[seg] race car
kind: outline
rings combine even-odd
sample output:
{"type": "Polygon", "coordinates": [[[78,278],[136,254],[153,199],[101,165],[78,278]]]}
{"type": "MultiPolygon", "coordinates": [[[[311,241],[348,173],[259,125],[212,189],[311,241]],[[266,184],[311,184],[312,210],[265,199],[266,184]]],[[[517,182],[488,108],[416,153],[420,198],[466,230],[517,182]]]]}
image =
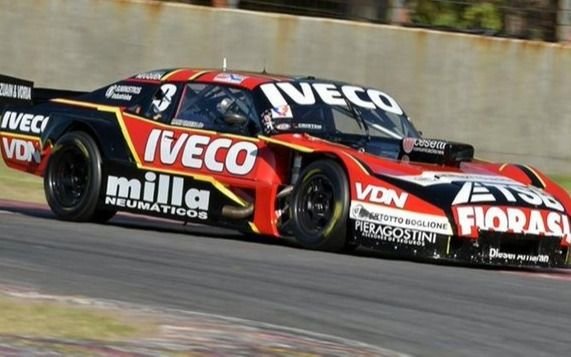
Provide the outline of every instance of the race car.
{"type": "Polygon", "coordinates": [[[571,201],[567,192],[537,170],[529,166],[504,163],[491,163],[476,159],[472,145],[422,137],[398,102],[382,90],[306,76],[286,76],[238,71],[179,68],[140,73],[88,93],[36,88],[29,81],[5,76],[0,77],[0,96],[3,107],[0,124],[1,152],[8,167],[43,177],[46,200],[57,219],[77,222],[105,222],[119,210],[189,222],[215,225],[278,238],[293,238],[304,248],[331,251],[351,250],[362,246],[404,256],[482,264],[544,267],[563,266],[569,263],[571,201]]]}

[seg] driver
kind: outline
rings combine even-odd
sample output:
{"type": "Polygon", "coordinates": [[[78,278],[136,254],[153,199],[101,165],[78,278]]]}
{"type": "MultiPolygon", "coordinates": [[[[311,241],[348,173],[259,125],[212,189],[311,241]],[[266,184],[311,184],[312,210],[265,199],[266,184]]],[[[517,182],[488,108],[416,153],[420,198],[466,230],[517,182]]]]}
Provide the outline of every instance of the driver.
{"type": "Polygon", "coordinates": [[[216,105],[216,110],[214,115],[207,115],[206,112],[197,112],[194,107],[190,107],[185,111],[179,114],[178,118],[174,119],[172,123],[178,125],[209,130],[213,130],[220,129],[226,125],[227,125],[224,121],[224,117],[227,113],[231,112],[231,108],[234,104],[234,100],[224,96],[216,105]]]}

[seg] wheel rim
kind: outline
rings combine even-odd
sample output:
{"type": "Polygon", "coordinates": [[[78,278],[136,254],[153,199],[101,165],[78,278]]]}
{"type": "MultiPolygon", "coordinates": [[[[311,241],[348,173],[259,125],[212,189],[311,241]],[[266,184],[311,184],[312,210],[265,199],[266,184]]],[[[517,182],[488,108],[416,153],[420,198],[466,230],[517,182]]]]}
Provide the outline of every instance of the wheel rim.
{"type": "Polygon", "coordinates": [[[299,222],[305,231],[309,232],[314,235],[320,234],[328,225],[331,221],[334,205],[333,185],[327,176],[321,174],[317,174],[306,180],[303,184],[301,192],[301,203],[298,208],[299,216],[299,222]]]}
{"type": "Polygon", "coordinates": [[[62,207],[74,207],[80,204],[87,190],[89,179],[89,166],[84,154],[77,146],[62,148],[53,164],[50,177],[50,183],[55,198],[62,207]]]}

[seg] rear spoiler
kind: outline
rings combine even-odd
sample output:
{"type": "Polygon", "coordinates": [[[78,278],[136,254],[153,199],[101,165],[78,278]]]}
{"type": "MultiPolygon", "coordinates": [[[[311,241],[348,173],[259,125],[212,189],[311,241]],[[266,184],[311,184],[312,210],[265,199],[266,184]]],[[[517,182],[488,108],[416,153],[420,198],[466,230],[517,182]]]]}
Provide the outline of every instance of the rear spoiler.
{"type": "Polygon", "coordinates": [[[11,106],[29,106],[46,102],[54,98],[73,98],[85,94],[86,92],[75,91],[46,88],[34,88],[33,82],[19,78],[2,75],[0,75],[0,107],[11,106]]]}

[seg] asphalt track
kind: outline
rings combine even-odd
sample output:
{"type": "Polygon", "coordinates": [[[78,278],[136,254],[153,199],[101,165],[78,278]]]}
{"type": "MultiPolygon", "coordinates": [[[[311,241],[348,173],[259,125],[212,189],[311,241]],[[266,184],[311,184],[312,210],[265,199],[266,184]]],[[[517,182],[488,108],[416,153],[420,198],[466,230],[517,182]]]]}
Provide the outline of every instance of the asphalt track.
{"type": "Polygon", "coordinates": [[[34,288],[46,293],[80,295],[176,308],[255,320],[357,340],[408,354],[434,356],[517,356],[571,356],[571,274],[567,271],[507,271],[422,263],[383,258],[365,250],[345,255],[306,251],[287,243],[245,236],[232,232],[198,226],[187,227],[125,216],[119,216],[106,225],[68,223],[57,221],[45,210],[0,200],[0,283],[34,288]]]}

